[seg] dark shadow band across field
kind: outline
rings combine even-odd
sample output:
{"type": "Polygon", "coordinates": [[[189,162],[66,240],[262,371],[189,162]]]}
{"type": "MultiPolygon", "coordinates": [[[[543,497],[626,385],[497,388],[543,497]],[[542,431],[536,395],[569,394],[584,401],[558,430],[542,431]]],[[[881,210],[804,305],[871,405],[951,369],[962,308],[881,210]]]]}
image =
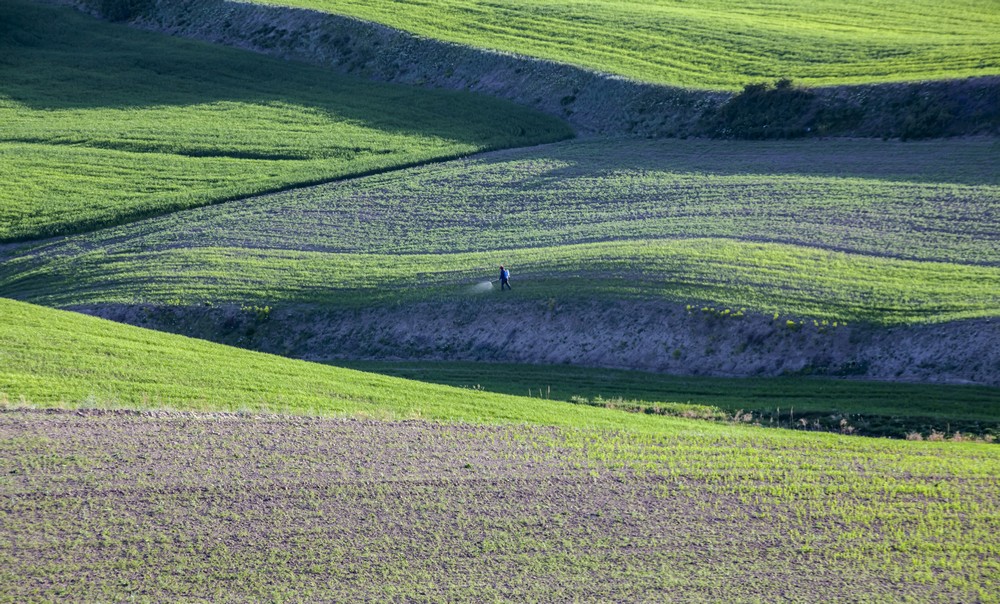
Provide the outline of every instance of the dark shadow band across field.
{"type": "Polygon", "coordinates": [[[243,51],[147,33],[95,20],[70,9],[14,0],[0,4],[0,40],[0,175],[7,186],[0,190],[0,241],[22,240],[124,223],[137,218],[307,183],[316,183],[485,150],[559,140],[572,135],[567,126],[556,119],[485,96],[380,84],[243,51]]]}
{"type": "MultiPolygon", "coordinates": [[[[7,0],[0,8],[4,31],[0,46],[5,58],[0,64],[0,97],[30,112],[43,111],[48,119],[59,116],[50,112],[62,110],[141,110],[201,106],[224,102],[252,105],[284,104],[308,109],[302,115],[320,117],[327,113],[354,124],[369,126],[384,132],[442,138],[461,143],[478,144],[489,121],[502,121],[508,111],[555,125],[558,121],[484,96],[380,84],[353,77],[345,77],[317,68],[224,47],[144,32],[99,21],[71,9],[57,8],[28,0],[7,0]],[[500,110],[501,114],[477,117],[477,113],[500,110]]],[[[125,136],[121,144],[126,147],[137,143],[125,136]]],[[[72,142],[71,133],[55,144],[72,142]]],[[[19,130],[12,128],[3,133],[8,137],[19,130]]],[[[16,121],[35,122],[27,115],[16,121]]],[[[294,139],[285,144],[303,144],[294,139]]],[[[96,126],[88,123],[83,132],[96,126]]],[[[236,128],[231,134],[243,134],[236,128]]],[[[516,130],[519,124],[507,127],[516,130]]]]}
{"type": "Polygon", "coordinates": [[[462,362],[437,362],[337,361],[336,365],[415,380],[471,389],[601,406],[629,411],[720,420],[755,422],[763,425],[855,433],[873,436],[910,437],[954,434],[1000,438],[1000,388],[979,386],[898,383],[807,377],[753,378],[726,378],[670,375],[612,369],[550,365],[502,364],[462,362]]]}
{"type": "Polygon", "coordinates": [[[477,300],[493,293],[496,265],[504,263],[517,268],[517,290],[509,295],[510,302],[566,299],[617,300],[662,300],[697,307],[704,304],[719,305],[741,316],[745,311],[835,321],[861,321],[884,325],[940,322],[1000,315],[1000,267],[877,258],[787,245],[751,243],[720,239],[670,239],[631,241],[477,253],[404,255],[342,254],[249,248],[182,248],[153,251],[107,248],[81,249],[78,243],[60,243],[21,254],[0,265],[0,285],[8,296],[50,306],[149,304],[191,306],[206,304],[240,304],[266,306],[310,305],[332,309],[374,307],[433,301],[477,300]]]}

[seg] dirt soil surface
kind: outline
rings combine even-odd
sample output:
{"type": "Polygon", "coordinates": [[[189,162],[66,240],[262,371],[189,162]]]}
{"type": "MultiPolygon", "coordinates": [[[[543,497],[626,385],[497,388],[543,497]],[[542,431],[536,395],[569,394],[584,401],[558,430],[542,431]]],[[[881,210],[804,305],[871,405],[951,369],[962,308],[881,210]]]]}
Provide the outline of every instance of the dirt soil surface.
{"type": "MultiPolygon", "coordinates": [[[[735,442],[703,442],[685,455],[672,448],[684,441],[517,426],[479,426],[219,414],[107,411],[50,412],[6,410],[0,418],[0,601],[383,601],[848,601],[887,601],[910,597],[925,601],[961,601],[964,593],[942,580],[916,584],[905,575],[881,575],[842,548],[884,538],[868,530],[835,545],[835,536],[859,527],[829,525],[810,511],[745,495],[759,481],[728,466],[735,442]],[[629,454],[643,461],[631,468],[629,454]]],[[[884,479],[897,471],[853,452],[839,459],[802,451],[802,460],[884,479]]],[[[884,508],[888,501],[850,491],[841,496],[846,504],[884,508]]],[[[972,478],[944,475],[937,464],[932,482],[960,490],[972,478]]],[[[787,459],[795,451],[745,443],[765,457],[787,459]]],[[[957,539],[978,520],[964,519],[946,533],[957,539]]],[[[880,553],[879,562],[905,563],[906,554],[880,553]]],[[[924,476],[901,479],[922,493],[924,476]]],[[[981,506],[994,500],[976,482],[981,506]]],[[[895,530],[905,531],[909,519],[895,515],[895,530]]]]}
{"type": "Polygon", "coordinates": [[[670,303],[633,301],[581,302],[483,300],[336,311],[295,306],[274,309],[263,322],[257,314],[234,307],[162,307],[146,305],[108,305],[71,308],[108,319],[286,356],[316,361],[349,360],[450,360],[571,365],[641,370],[682,375],[705,375],[735,377],[793,375],[826,375],[886,380],[1000,385],[1000,321],[987,319],[925,325],[886,327],[859,324],[828,326],[804,320],[789,328],[787,318],[767,315],[724,316],[670,303]]]}

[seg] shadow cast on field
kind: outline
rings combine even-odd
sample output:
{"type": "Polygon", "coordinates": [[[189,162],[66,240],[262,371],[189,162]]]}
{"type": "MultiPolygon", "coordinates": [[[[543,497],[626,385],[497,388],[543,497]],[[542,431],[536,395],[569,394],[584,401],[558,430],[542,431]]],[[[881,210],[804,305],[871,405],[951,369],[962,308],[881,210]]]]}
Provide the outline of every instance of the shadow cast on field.
{"type": "MultiPolygon", "coordinates": [[[[388,132],[435,137],[463,143],[483,143],[482,125],[489,124],[498,135],[505,129],[515,136],[524,135],[525,123],[489,123],[490,113],[511,105],[485,96],[376,83],[234,49],[140,31],[100,21],[68,8],[39,5],[23,0],[0,1],[0,97],[34,110],[139,109],[156,107],[201,105],[225,101],[261,105],[288,104],[315,110],[319,117],[345,121],[388,132]]],[[[543,121],[536,118],[532,126],[553,129],[560,127],[555,120],[543,121]]]]}
{"type": "Polygon", "coordinates": [[[915,141],[886,141],[879,139],[816,139],[749,141],[714,139],[578,139],[530,149],[500,151],[479,160],[502,170],[503,164],[512,160],[540,160],[554,163],[552,167],[537,177],[550,182],[578,179],[601,179],[624,175],[630,179],[650,174],[667,172],[683,176],[788,178],[803,177],[876,180],[906,183],[944,183],[977,186],[1000,186],[1000,172],[992,158],[1000,156],[1000,140],[983,137],[977,138],[915,141]]]}

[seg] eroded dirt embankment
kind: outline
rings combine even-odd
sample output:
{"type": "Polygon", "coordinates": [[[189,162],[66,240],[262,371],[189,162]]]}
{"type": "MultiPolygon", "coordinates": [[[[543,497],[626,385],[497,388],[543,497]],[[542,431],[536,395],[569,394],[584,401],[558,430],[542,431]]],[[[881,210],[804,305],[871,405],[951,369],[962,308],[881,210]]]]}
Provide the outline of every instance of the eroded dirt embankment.
{"type": "Polygon", "coordinates": [[[808,320],[789,327],[788,318],[754,315],[731,317],[661,302],[506,302],[498,300],[424,304],[377,309],[329,310],[301,307],[278,308],[269,312],[231,307],[92,306],[73,309],[109,319],[286,356],[321,361],[341,359],[448,360],[557,364],[634,369],[683,375],[772,376],[787,374],[839,375],[877,379],[1000,385],[1000,321],[986,319],[931,325],[880,327],[865,325],[815,325],[808,320]]]}
{"type": "Polygon", "coordinates": [[[917,138],[977,134],[1000,134],[1000,78],[879,85],[846,86],[802,91],[789,97],[780,92],[763,100],[769,117],[758,115],[761,99],[725,107],[732,93],[691,90],[639,82],[549,61],[437,41],[357,19],[313,11],[223,0],[48,0],[69,5],[143,29],[251,50],[280,58],[300,61],[379,81],[479,92],[513,101],[568,120],[580,133],[650,136],[728,136],[758,138],[819,135],[917,138]]]}

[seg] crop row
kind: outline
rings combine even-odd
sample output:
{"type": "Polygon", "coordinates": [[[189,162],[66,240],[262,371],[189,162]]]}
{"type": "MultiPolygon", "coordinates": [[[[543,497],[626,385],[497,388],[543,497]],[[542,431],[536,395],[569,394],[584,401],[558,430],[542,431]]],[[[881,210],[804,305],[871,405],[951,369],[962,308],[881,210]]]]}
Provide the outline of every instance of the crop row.
{"type": "Polygon", "coordinates": [[[576,141],[526,150],[515,150],[212,206],[98,233],[79,240],[82,245],[152,250],[201,246],[292,249],[352,253],[431,253],[499,250],[612,240],[671,237],[720,237],[790,243],[876,255],[977,264],[1000,263],[1000,232],[996,217],[1000,207],[1000,183],[994,159],[1000,148],[994,141],[976,140],[902,144],[878,141],[796,142],[617,141],[576,141]]]}
{"type": "Polygon", "coordinates": [[[590,2],[511,0],[500,3],[483,0],[439,0],[431,4],[413,0],[256,0],[263,3],[302,7],[359,17],[434,38],[544,58],[647,81],[694,88],[735,89],[751,81],[791,77],[809,85],[822,85],[954,78],[1000,74],[1000,18],[990,0],[961,0],[944,4],[932,0],[864,2],[785,0],[780,3],[756,1],[741,3],[737,10],[726,0],[710,0],[693,4],[674,0],[659,0],[636,3],[596,0],[590,2]]]}
{"type": "Polygon", "coordinates": [[[0,6],[0,19],[8,26],[0,43],[0,54],[10,58],[0,64],[0,177],[7,186],[0,190],[0,241],[33,238],[126,222],[135,218],[283,188],[496,148],[555,140],[570,135],[566,126],[552,118],[486,97],[377,84],[235,50],[139,32],[94,20],[73,11],[16,0],[0,6]]]}
{"type": "Polygon", "coordinates": [[[90,600],[161,600],[203,598],[218,601],[307,599],[589,601],[649,599],[659,601],[854,600],[860,591],[871,600],[997,601],[1000,553],[996,543],[998,458],[994,446],[857,440],[745,428],[706,431],[693,422],[660,421],[667,430],[645,433],[518,426],[476,426],[422,422],[377,422],[221,415],[97,413],[42,413],[0,412],[0,539],[18,546],[0,551],[0,599],[22,601],[74,598],[90,600]]]}
{"type": "Polygon", "coordinates": [[[245,248],[183,248],[146,251],[131,249],[82,249],[78,242],[42,246],[0,264],[0,287],[8,296],[52,306],[146,303],[189,305],[205,302],[266,305],[303,303],[335,308],[436,299],[473,298],[488,292],[477,286],[495,278],[497,264],[512,266],[516,290],[508,294],[510,300],[565,298],[631,298],[664,299],[680,303],[705,302],[760,312],[889,324],[943,321],[1000,315],[1000,268],[872,257],[780,244],[766,244],[714,239],[666,239],[601,243],[477,253],[406,255],[349,254],[245,248]]]}

